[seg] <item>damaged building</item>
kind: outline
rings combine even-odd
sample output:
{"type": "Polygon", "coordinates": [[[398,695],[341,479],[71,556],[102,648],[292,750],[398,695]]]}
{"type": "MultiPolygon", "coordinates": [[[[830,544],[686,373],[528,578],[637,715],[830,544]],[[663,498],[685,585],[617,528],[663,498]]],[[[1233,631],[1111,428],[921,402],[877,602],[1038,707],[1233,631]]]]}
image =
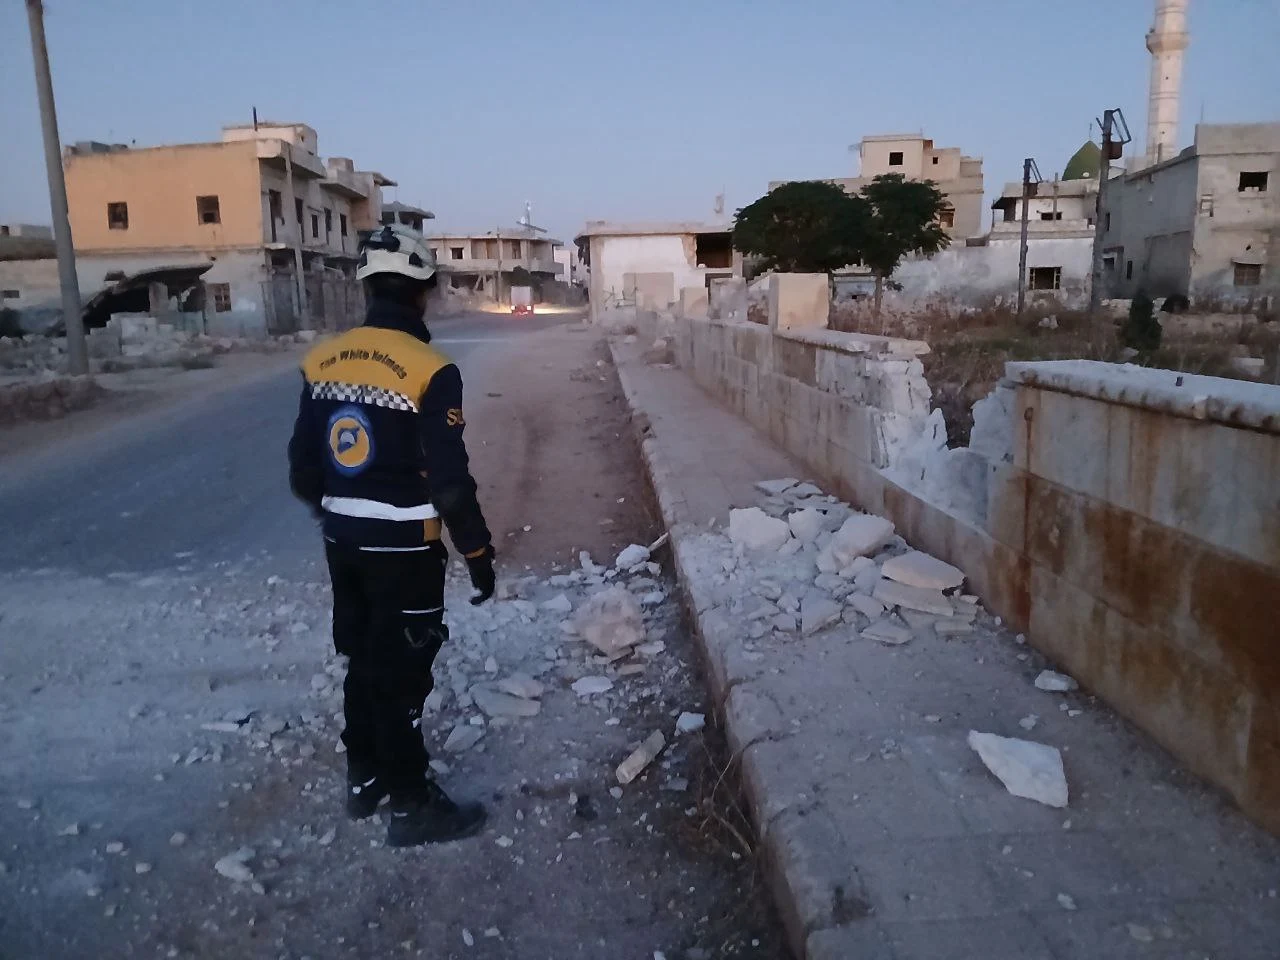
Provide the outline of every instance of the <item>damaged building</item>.
{"type": "Polygon", "coordinates": [[[742,255],[733,249],[730,222],[611,223],[604,221],[589,221],[575,239],[581,261],[588,271],[592,322],[598,322],[603,311],[624,307],[663,311],[678,301],[684,288],[702,288],[709,292],[717,282],[742,277],[742,255]]]}
{"type": "MultiPolygon", "coordinates": [[[[361,291],[354,278],[360,231],[371,229],[382,221],[381,188],[394,182],[376,172],[356,170],[351,159],[320,157],[316,131],[304,123],[257,123],[224,127],[219,141],[140,148],[84,141],[65,148],[63,158],[81,294],[87,300],[105,287],[150,270],[207,264],[201,298],[182,297],[170,307],[181,311],[198,302],[202,329],[217,335],[257,335],[288,332],[305,326],[334,327],[357,321],[363,310],[361,291]]],[[[38,313],[43,303],[55,312],[58,296],[56,261],[47,260],[24,263],[24,288],[15,288],[25,309],[38,313]]]]}
{"type": "Polygon", "coordinates": [[[537,294],[543,293],[545,285],[561,275],[562,265],[555,257],[555,251],[563,242],[548,236],[544,228],[522,224],[485,232],[445,231],[428,234],[428,240],[443,275],[452,288],[477,293],[499,302],[505,301],[513,284],[532,286],[537,294]]]}
{"type": "Polygon", "coordinates": [[[1107,296],[1130,298],[1141,290],[1153,297],[1178,296],[1245,303],[1280,292],[1280,182],[1280,123],[1196,125],[1193,143],[1173,157],[1109,180],[1104,200],[1103,275],[1107,296]]]}

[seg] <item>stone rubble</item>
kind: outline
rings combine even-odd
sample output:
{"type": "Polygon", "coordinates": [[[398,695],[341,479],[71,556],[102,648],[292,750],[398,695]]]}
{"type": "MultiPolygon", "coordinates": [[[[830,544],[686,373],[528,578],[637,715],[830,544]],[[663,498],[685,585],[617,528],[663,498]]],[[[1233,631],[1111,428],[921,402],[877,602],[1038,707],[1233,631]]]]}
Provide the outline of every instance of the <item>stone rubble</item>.
{"type": "Polygon", "coordinates": [[[1028,799],[1056,808],[1065,808],[1068,804],[1068,787],[1059,749],[1043,744],[970,730],[968,737],[968,744],[979,756],[985,765],[1002,783],[1011,795],[1028,799]]]}
{"type": "Polygon", "coordinates": [[[659,755],[666,745],[666,738],[661,731],[655,730],[618,767],[616,771],[616,776],[619,783],[624,786],[634,781],[655,758],[659,755]]]}
{"type": "Polygon", "coordinates": [[[1070,692],[1078,689],[1078,683],[1070,676],[1047,669],[1040,672],[1034,680],[1034,684],[1037,689],[1048,692],[1070,692]]]}
{"type": "Polygon", "coordinates": [[[791,535],[791,530],[786,522],[769,516],[757,507],[730,510],[729,537],[733,542],[751,550],[778,550],[787,542],[791,535]]]}
{"type": "Polygon", "coordinates": [[[913,550],[906,553],[886,560],[882,567],[882,575],[889,579],[911,587],[941,591],[960,587],[965,579],[962,571],[955,567],[920,551],[913,550]]]}

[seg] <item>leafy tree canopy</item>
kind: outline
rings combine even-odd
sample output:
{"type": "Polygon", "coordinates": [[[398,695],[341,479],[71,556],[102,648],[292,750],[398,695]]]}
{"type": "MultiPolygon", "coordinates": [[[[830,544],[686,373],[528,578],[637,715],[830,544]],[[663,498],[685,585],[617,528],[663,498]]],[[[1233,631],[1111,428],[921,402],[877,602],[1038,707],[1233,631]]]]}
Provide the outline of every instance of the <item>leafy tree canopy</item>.
{"type": "Polygon", "coordinates": [[[787,272],[828,273],[859,261],[866,230],[867,211],[865,202],[834,184],[820,181],[796,181],[784,184],[737,212],[733,229],[733,245],[742,253],[761,257],[763,269],[787,272]]]}

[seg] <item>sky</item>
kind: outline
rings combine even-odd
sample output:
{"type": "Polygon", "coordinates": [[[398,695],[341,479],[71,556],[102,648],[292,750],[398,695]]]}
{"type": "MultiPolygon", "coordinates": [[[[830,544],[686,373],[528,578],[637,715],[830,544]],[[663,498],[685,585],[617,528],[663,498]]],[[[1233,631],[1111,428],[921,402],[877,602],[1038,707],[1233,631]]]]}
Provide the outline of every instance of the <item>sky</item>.
{"type": "MultiPolygon", "coordinates": [[[[852,176],[857,162],[849,147],[866,134],[916,132],[984,159],[988,205],[1031,155],[1046,178],[1061,170],[1105,107],[1122,107],[1139,149],[1143,149],[1149,60],[1143,39],[1152,19],[1153,0],[775,0],[524,0],[46,0],[46,25],[62,141],[91,139],[148,145],[216,140],[222,126],[252,119],[305,122],[317,129],[322,156],[346,156],[399,182],[385,196],[436,211],[438,227],[483,230],[512,225],[531,201],[535,222],[568,241],[587,220],[712,219],[716,195],[724,191],[729,214],[765,193],[770,180],[852,176]]],[[[1191,0],[1179,142],[1189,144],[1195,122],[1280,122],[1280,0],[1191,0]]],[[[0,222],[49,222],[49,206],[25,9],[21,0],[0,0],[0,222]]]]}

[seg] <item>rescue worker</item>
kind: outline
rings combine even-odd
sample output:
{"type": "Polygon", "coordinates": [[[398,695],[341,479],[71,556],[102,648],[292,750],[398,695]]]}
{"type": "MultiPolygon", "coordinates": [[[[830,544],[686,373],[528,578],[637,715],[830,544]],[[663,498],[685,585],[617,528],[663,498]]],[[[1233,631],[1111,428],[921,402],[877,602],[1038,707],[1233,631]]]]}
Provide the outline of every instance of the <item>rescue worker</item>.
{"type": "Polygon", "coordinates": [[[487,815],[480,803],[454,803],[431,778],[420,725],[425,699],[433,687],[432,663],[449,633],[443,621],[447,551],[441,541],[441,519],[469,569],[475,605],[490,599],[495,589],[494,548],[478,502],[463,439],[462,382],[458,368],[433,346],[424,318],[428,298],[437,281],[435,258],[422,237],[397,224],[375,230],[363,244],[356,277],[365,283],[368,308],[365,324],[311,349],[303,363],[304,384],[289,452],[291,490],[321,519],[333,595],[333,633],[336,650],[349,658],[344,690],[345,743],[348,766],[347,813],[357,820],[374,814],[384,797],[389,797],[388,846],[407,846],[452,840],[479,832],[487,815]]]}

